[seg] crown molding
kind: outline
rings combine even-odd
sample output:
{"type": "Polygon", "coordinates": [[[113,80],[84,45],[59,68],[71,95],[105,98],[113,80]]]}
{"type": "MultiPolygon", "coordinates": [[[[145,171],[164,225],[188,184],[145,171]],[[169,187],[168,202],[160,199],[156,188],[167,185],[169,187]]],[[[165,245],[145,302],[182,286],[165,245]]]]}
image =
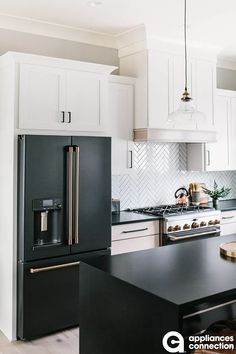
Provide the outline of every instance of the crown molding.
{"type": "MultiPolygon", "coordinates": [[[[142,25],[131,30],[116,36],[117,40],[117,44],[118,54],[119,58],[120,58],[146,50],[150,51],[155,50],[162,52],[174,54],[179,55],[183,54],[184,48],[184,44],[183,40],[181,40],[170,38],[166,38],[157,36],[145,26],[142,25]]],[[[188,41],[188,45],[189,55],[193,57],[195,56],[199,58],[207,59],[212,61],[216,61],[219,53],[222,49],[221,47],[215,46],[208,44],[197,42],[192,41],[188,41]]]]}
{"type": "Polygon", "coordinates": [[[225,57],[223,57],[219,56],[217,62],[217,67],[231,70],[236,70],[236,62],[235,58],[225,57]]]}
{"type": "Polygon", "coordinates": [[[147,39],[146,28],[144,24],[141,25],[136,27],[135,27],[127,31],[121,33],[115,36],[116,40],[117,49],[120,50],[124,49],[137,43],[146,41],[147,39]]]}
{"type": "MultiPolygon", "coordinates": [[[[0,13],[0,28],[32,34],[72,41],[110,48],[117,49],[119,58],[145,50],[153,50],[166,51],[170,50],[171,52],[176,51],[176,53],[182,51],[183,42],[167,38],[160,38],[155,35],[143,24],[130,29],[130,30],[114,35],[100,32],[92,31],[86,29],[62,25],[57,24],[25,17],[14,16],[4,13],[0,13]]],[[[189,42],[189,48],[192,53],[203,53],[203,57],[207,53],[208,58],[217,56],[222,48],[195,42],[189,42]]],[[[220,58],[218,66],[223,67],[236,69],[236,63],[234,60],[230,59],[223,60],[220,58]]]]}
{"type": "Polygon", "coordinates": [[[44,21],[41,21],[29,18],[14,16],[3,13],[0,13],[0,28],[32,34],[50,37],[84,43],[111,48],[117,49],[116,39],[114,35],[107,34],[74,27],[61,25],[44,21]]]}

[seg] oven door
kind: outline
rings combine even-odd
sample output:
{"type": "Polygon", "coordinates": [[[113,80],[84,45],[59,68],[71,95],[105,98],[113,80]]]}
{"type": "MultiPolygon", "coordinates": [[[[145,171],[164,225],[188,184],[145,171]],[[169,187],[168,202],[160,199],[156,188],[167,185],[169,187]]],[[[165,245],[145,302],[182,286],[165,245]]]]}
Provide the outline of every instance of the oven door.
{"type": "Polygon", "coordinates": [[[163,245],[177,244],[186,242],[209,238],[212,237],[216,237],[220,236],[220,227],[206,227],[208,228],[204,228],[191,230],[181,232],[170,233],[163,235],[163,245]]]}

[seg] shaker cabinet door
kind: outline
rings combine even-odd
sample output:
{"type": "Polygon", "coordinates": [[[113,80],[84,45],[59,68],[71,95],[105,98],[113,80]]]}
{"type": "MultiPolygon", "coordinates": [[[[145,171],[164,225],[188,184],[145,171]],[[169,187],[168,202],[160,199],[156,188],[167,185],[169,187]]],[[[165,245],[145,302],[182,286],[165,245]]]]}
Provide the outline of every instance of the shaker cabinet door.
{"type": "Polygon", "coordinates": [[[106,83],[101,75],[76,71],[67,71],[66,96],[66,107],[68,123],[68,129],[72,130],[89,131],[100,131],[104,130],[106,114],[106,92],[105,94],[106,83]]]}
{"type": "Polygon", "coordinates": [[[133,96],[134,92],[133,85],[124,84],[111,82],[109,85],[109,132],[112,137],[112,175],[126,174],[131,172],[133,167],[133,126],[134,114],[133,110],[134,104],[134,100],[133,96]]]}
{"type": "Polygon", "coordinates": [[[52,130],[65,129],[63,122],[63,112],[65,109],[65,72],[59,69],[50,67],[25,64],[20,64],[20,71],[19,94],[19,129],[50,129],[52,130]]]}
{"type": "Polygon", "coordinates": [[[211,143],[206,144],[206,170],[209,171],[225,170],[229,169],[230,158],[229,137],[229,118],[228,114],[229,108],[229,102],[230,102],[228,98],[223,96],[217,96],[215,102],[215,127],[217,134],[217,142],[211,143]]]}
{"type": "Polygon", "coordinates": [[[231,97],[230,102],[230,110],[229,108],[230,113],[229,128],[229,147],[230,165],[230,169],[232,170],[236,170],[236,97],[231,97]]]}

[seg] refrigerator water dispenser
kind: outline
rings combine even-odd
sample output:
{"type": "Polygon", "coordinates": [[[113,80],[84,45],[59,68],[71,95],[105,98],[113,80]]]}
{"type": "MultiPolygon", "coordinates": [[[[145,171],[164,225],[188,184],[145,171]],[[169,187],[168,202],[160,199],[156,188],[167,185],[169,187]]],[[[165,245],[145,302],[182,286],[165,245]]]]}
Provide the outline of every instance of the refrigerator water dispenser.
{"type": "Polygon", "coordinates": [[[62,200],[58,198],[52,198],[48,199],[37,199],[33,200],[34,224],[34,246],[40,246],[58,243],[62,242],[59,225],[61,217],[62,204],[62,200]]]}

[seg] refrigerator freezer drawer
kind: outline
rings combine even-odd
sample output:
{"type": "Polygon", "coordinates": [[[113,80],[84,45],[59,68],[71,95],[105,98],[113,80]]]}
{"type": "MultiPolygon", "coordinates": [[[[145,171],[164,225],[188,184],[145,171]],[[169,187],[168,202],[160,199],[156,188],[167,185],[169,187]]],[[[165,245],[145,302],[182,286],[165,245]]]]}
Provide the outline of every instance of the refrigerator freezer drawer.
{"type": "Polygon", "coordinates": [[[18,290],[18,338],[30,340],[28,339],[36,338],[55,331],[78,325],[79,321],[79,261],[74,260],[69,262],[59,259],[55,261],[48,261],[43,264],[40,262],[35,262],[27,264],[19,263],[18,268],[19,289],[18,290]]]}
{"type": "Polygon", "coordinates": [[[80,255],[76,255],[24,263],[18,262],[18,338],[28,340],[42,336],[60,330],[79,325],[79,276],[80,262],[89,260],[89,259],[110,254],[110,250],[104,250],[102,251],[86,253],[80,255]]]}

